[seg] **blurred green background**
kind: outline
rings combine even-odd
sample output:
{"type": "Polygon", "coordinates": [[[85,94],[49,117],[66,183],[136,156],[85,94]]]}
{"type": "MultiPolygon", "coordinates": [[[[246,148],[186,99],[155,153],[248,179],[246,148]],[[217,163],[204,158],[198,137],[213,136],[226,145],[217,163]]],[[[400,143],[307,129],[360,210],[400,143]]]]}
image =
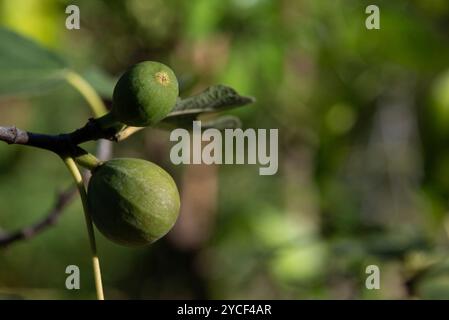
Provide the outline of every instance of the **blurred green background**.
{"type": "MultiPolygon", "coordinates": [[[[182,96],[192,95],[213,84],[224,83],[258,99],[256,104],[229,112],[242,118],[244,128],[279,128],[279,172],[273,176],[259,176],[257,165],[175,166],[169,162],[169,132],[152,129],[143,130],[125,142],[114,146],[114,156],[142,157],[157,163],[173,174],[182,194],[182,215],[169,235],[148,248],[133,249],[117,246],[97,234],[106,298],[123,299],[201,298],[240,299],[449,299],[449,203],[449,2],[445,0],[376,1],[344,0],[312,0],[280,1],[268,0],[114,1],[0,0],[0,24],[30,37],[64,56],[71,66],[93,82],[104,77],[103,96],[109,96],[109,83],[134,62],[153,59],[170,65],[182,83],[182,96]],[[71,3],[80,6],[81,30],[65,29],[65,7],[71,3]],[[376,263],[381,269],[381,290],[365,289],[366,266],[376,263]],[[372,3],[380,7],[381,30],[365,29],[365,7],[372,3]]],[[[80,202],[77,198],[65,211],[55,226],[29,241],[18,242],[0,252],[0,298],[81,299],[95,297],[88,242],[80,202]],[[65,290],[65,268],[72,263],[81,269],[81,290],[65,290]]],[[[69,187],[72,180],[57,157],[39,150],[1,143],[0,148],[0,232],[11,231],[41,219],[53,205],[56,191],[69,187]]],[[[57,133],[70,131],[84,124],[90,113],[85,101],[72,87],[62,81],[60,87],[40,95],[2,98],[0,102],[0,125],[13,125],[31,131],[57,133]]]]}

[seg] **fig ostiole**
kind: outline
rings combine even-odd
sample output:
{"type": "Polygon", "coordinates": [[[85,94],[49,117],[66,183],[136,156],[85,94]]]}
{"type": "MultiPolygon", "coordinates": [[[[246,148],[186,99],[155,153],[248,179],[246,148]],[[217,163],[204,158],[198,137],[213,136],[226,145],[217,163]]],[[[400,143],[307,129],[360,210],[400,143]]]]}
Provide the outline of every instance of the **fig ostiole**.
{"type": "Polygon", "coordinates": [[[145,160],[129,158],[117,158],[105,162],[95,168],[92,172],[92,176],[89,182],[87,196],[89,212],[95,225],[102,234],[112,241],[122,245],[131,246],[140,246],[150,244],[162,237],[172,228],[178,217],[180,206],[180,199],[177,187],[173,179],[167,172],[157,165],[145,160]]]}
{"type": "Polygon", "coordinates": [[[142,127],[154,125],[167,116],[175,106],[179,92],[177,79],[173,71],[167,66],[161,63],[152,61],[144,61],[134,65],[123,74],[119,79],[114,88],[112,103],[112,110],[106,115],[98,119],[100,124],[104,127],[109,127],[117,123],[121,123],[131,126],[142,127]]]}

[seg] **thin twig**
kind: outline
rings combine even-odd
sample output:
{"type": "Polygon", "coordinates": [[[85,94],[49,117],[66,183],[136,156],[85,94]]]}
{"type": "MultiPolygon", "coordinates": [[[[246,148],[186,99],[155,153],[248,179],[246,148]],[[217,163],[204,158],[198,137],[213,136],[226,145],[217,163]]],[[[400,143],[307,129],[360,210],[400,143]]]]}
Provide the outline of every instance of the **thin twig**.
{"type": "Polygon", "coordinates": [[[23,240],[27,240],[36,236],[56,223],[64,210],[68,205],[73,200],[76,193],[76,188],[70,187],[64,191],[60,192],[57,196],[53,207],[43,219],[39,221],[34,224],[21,229],[14,232],[8,233],[4,233],[0,234],[0,248],[4,248],[9,246],[17,241],[23,240]]]}
{"type": "MultiPolygon", "coordinates": [[[[57,194],[55,202],[53,206],[43,218],[43,219],[31,225],[22,228],[16,231],[10,232],[0,231],[0,248],[3,249],[8,247],[16,242],[24,240],[28,240],[37,236],[55,224],[56,224],[59,218],[63,213],[66,207],[74,200],[76,192],[76,187],[71,187],[57,194]]],[[[111,157],[112,151],[112,141],[101,140],[97,148],[97,156],[102,160],[107,160],[111,157]]],[[[87,169],[84,175],[90,173],[87,169]]]]}

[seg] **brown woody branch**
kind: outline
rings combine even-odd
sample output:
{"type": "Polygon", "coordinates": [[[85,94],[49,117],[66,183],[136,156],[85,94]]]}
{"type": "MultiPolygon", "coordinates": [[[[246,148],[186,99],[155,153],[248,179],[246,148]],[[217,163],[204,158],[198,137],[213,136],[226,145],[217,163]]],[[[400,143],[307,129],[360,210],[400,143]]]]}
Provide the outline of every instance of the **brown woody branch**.
{"type": "Polygon", "coordinates": [[[18,144],[30,146],[51,151],[60,155],[63,154],[68,154],[75,155],[82,150],[76,145],[89,141],[103,139],[116,140],[116,133],[114,128],[104,130],[98,125],[94,119],[90,119],[85,126],[70,133],[66,134],[52,135],[28,132],[14,127],[0,127],[0,141],[3,141],[9,144],[18,144]]]}

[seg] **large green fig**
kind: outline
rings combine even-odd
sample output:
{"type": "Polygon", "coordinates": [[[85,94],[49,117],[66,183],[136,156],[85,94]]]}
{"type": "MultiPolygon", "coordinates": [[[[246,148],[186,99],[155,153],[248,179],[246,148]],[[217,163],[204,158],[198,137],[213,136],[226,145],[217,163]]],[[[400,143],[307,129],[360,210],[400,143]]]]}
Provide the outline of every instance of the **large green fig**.
{"type": "Polygon", "coordinates": [[[107,161],[94,169],[88,187],[88,207],[94,223],[102,234],[111,240],[121,245],[136,246],[150,244],[165,235],[173,226],[179,214],[180,204],[179,194],[175,183],[170,175],[160,167],[153,163],[141,159],[119,158],[107,161]]]}
{"type": "Polygon", "coordinates": [[[136,64],[132,67],[121,76],[116,85],[113,92],[113,98],[112,113],[115,119],[127,125],[143,127],[151,125],[156,123],[163,119],[174,107],[176,103],[178,95],[178,83],[174,72],[167,66],[158,62],[147,61],[136,64]]]}

